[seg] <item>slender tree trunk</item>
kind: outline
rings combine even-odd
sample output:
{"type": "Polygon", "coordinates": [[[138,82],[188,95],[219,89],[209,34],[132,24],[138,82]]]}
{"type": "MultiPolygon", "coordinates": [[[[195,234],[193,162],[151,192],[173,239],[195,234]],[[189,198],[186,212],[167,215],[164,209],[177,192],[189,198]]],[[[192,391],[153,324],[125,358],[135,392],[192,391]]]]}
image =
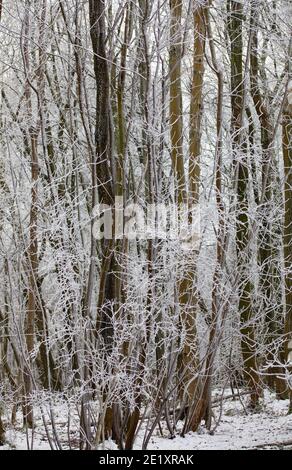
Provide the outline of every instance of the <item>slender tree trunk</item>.
{"type": "Polygon", "coordinates": [[[183,120],[181,76],[182,42],[181,24],[182,8],[182,0],[170,0],[170,42],[171,40],[169,55],[169,77],[170,83],[169,88],[169,113],[172,163],[176,180],[177,202],[181,204],[186,202],[186,188],[184,164],[183,145],[183,120]]]}
{"type": "MultiPolygon", "coordinates": [[[[200,222],[192,219],[195,214],[194,207],[198,209],[199,201],[200,169],[201,139],[201,127],[203,100],[204,54],[205,36],[205,29],[204,6],[197,5],[197,2],[193,2],[194,47],[193,52],[193,71],[191,92],[190,115],[189,150],[189,184],[188,197],[189,221],[191,225],[200,222]]],[[[193,413],[202,391],[200,380],[196,377],[199,372],[199,347],[197,337],[197,328],[196,321],[198,305],[197,292],[197,275],[196,270],[197,252],[192,249],[192,260],[189,266],[186,266],[186,270],[185,279],[182,281],[181,290],[183,294],[180,299],[186,311],[183,313],[187,331],[184,347],[180,358],[183,377],[182,381],[185,395],[186,395],[186,419],[184,429],[184,433],[195,429],[197,424],[194,424],[193,413]]]]}
{"type": "MultiPolygon", "coordinates": [[[[284,188],[285,215],[284,218],[284,235],[283,239],[284,249],[285,273],[285,302],[286,306],[285,317],[285,359],[290,366],[290,375],[292,372],[292,103],[292,79],[291,68],[290,68],[288,92],[288,97],[285,103],[282,122],[282,139],[284,166],[285,183],[284,188]]],[[[292,389],[291,385],[287,384],[288,389],[290,386],[290,403],[289,412],[292,413],[292,389]]]]}
{"type": "Polygon", "coordinates": [[[231,46],[231,96],[232,118],[232,139],[234,155],[233,163],[237,193],[237,210],[236,215],[237,219],[236,228],[237,268],[240,274],[238,283],[239,287],[239,309],[241,325],[241,346],[244,365],[244,371],[246,383],[251,390],[251,406],[254,407],[257,405],[260,393],[256,359],[254,326],[252,322],[253,314],[251,300],[251,295],[252,287],[250,279],[249,262],[249,250],[248,246],[249,240],[248,194],[248,188],[249,174],[248,169],[245,138],[243,134],[244,85],[243,66],[243,36],[242,31],[243,11],[243,7],[241,2],[231,0],[229,3],[229,31],[231,46]]]}
{"type": "Polygon", "coordinates": [[[183,434],[189,430],[196,431],[202,420],[205,419],[207,428],[210,429],[211,423],[211,391],[214,360],[217,350],[219,342],[219,333],[218,328],[220,315],[223,321],[224,315],[219,292],[220,282],[220,272],[222,268],[224,251],[223,245],[224,239],[224,212],[222,194],[222,143],[223,95],[223,74],[217,59],[216,54],[210,21],[209,11],[207,7],[204,12],[204,22],[208,36],[210,50],[212,63],[211,67],[217,78],[217,95],[216,118],[216,137],[215,160],[215,179],[216,205],[218,216],[218,226],[216,246],[216,261],[212,289],[212,309],[207,352],[204,367],[204,372],[202,382],[197,390],[197,400],[190,410],[188,419],[184,424],[183,434]]]}
{"type": "Polygon", "coordinates": [[[32,103],[30,75],[30,52],[29,48],[30,22],[30,9],[31,5],[29,0],[27,0],[25,4],[24,33],[23,40],[23,55],[26,77],[25,94],[30,126],[28,130],[29,136],[30,153],[31,163],[31,198],[30,207],[29,230],[28,263],[29,263],[28,286],[27,308],[24,325],[27,356],[24,360],[23,377],[25,398],[24,396],[23,413],[25,426],[32,428],[34,423],[33,412],[33,408],[30,397],[33,389],[32,378],[32,362],[31,357],[34,347],[35,323],[37,304],[37,288],[36,284],[38,273],[38,256],[37,225],[38,211],[37,206],[38,192],[37,185],[39,168],[38,163],[37,144],[38,132],[32,121],[32,103]]]}
{"type": "MultiPolygon", "coordinates": [[[[0,404],[0,445],[3,445],[5,440],[5,432],[4,427],[2,421],[1,414],[2,416],[1,402],[0,404]]],[[[1,23],[2,15],[2,0],[0,0],[0,21],[1,23]]],[[[1,179],[1,184],[2,182],[2,177],[1,179]]]]}
{"type": "MultiPolygon", "coordinates": [[[[108,62],[105,44],[106,44],[106,35],[105,16],[106,2],[103,0],[89,0],[90,33],[94,55],[94,66],[96,89],[96,131],[95,135],[96,151],[96,156],[94,164],[96,171],[98,189],[99,203],[114,207],[114,193],[116,170],[113,159],[113,146],[111,124],[109,77],[108,62]]],[[[111,351],[112,345],[113,331],[112,324],[112,312],[115,307],[116,295],[115,287],[116,287],[114,271],[115,263],[114,249],[115,249],[114,239],[107,240],[103,238],[101,241],[101,247],[102,257],[101,261],[98,306],[97,319],[97,330],[103,339],[105,352],[106,354],[111,351]]],[[[113,410],[111,404],[106,411],[104,427],[106,438],[110,436],[116,437],[113,425],[113,410]]],[[[119,164],[119,172],[121,168],[119,164]]]]}
{"type": "MultiPolygon", "coordinates": [[[[273,221],[271,220],[272,216],[272,186],[274,183],[272,175],[272,153],[273,131],[270,111],[267,107],[268,100],[264,97],[259,85],[260,67],[258,56],[258,28],[259,4],[253,0],[251,4],[250,32],[251,38],[250,67],[250,78],[251,94],[256,112],[260,123],[261,153],[262,151],[261,163],[262,185],[258,211],[260,216],[259,225],[259,245],[258,249],[260,268],[260,285],[261,307],[265,316],[265,341],[267,345],[267,359],[272,363],[274,359],[275,351],[273,347],[277,334],[275,326],[277,322],[277,311],[274,306],[272,283],[273,276],[272,269],[272,260],[273,254],[271,232],[273,221]]],[[[273,370],[270,370],[266,380],[270,386],[274,386],[274,381],[273,370]]],[[[278,316],[282,315],[278,311],[278,316]]]]}

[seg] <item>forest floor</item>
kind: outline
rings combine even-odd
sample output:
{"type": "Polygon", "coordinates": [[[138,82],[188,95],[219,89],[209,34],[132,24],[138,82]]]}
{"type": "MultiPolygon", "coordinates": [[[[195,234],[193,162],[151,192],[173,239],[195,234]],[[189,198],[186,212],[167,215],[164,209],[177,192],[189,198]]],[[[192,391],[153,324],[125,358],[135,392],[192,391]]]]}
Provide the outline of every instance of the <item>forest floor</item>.
{"type": "MultiPolygon", "coordinates": [[[[238,400],[227,400],[223,401],[221,418],[213,436],[202,426],[197,433],[190,433],[183,438],[179,436],[172,440],[156,436],[152,438],[148,447],[149,449],[204,450],[232,450],[262,448],[262,449],[281,448],[281,443],[291,442],[291,446],[284,446],[283,448],[292,448],[292,415],[287,415],[289,404],[289,400],[276,400],[274,394],[265,391],[265,396],[260,411],[251,413],[245,410],[248,398],[242,397],[241,402],[238,400]],[[279,445],[270,446],[276,443],[279,445]]],[[[216,421],[220,414],[220,406],[213,408],[216,421]]]]}
{"type": "MultiPolygon", "coordinates": [[[[287,415],[288,407],[288,400],[280,401],[276,400],[274,395],[266,391],[260,411],[251,413],[246,410],[247,396],[237,400],[227,399],[222,401],[222,410],[219,403],[213,408],[216,421],[221,416],[219,423],[212,436],[203,426],[195,433],[189,433],[184,438],[178,435],[170,440],[167,430],[162,429],[163,436],[157,427],[149,441],[148,450],[218,450],[231,449],[235,450],[244,449],[292,449],[292,415],[287,415]]],[[[33,443],[31,437],[31,430],[28,435],[23,429],[21,411],[17,411],[17,422],[13,427],[8,425],[6,431],[7,444],[1,447],[0,450],[18,450],[30,448],[40,450],[51,449],[48,440],[44,427],[40,411],[37,414],[36,425],[33,435],[33,443]]],[[[59,441],[63,449],[78,449],[79,436],[78,425],[79,420],[76,407],[59,402],[53,405],[55,427],[59,441]],[[70,419],[68,423],[68,413],[70,409],[70,419]],[[70,446],[68,445],[69,439],[70,435],[70,446]]],[[[51,436],[52,434],[52,416],[44,404],[43,411],[51,436]]],[[[143,439],[145,431],[145,426],[143,426],[135,443],[135,449],[141,449],[143,439]]],[[[115,449],[114,442],[107,441],[104,449],[115,449]]],[[[220,397],[220,393],[212,395],[215,401],[220,397]]],[[[229,395],[227,390],[224,395],[229,395]]]]}

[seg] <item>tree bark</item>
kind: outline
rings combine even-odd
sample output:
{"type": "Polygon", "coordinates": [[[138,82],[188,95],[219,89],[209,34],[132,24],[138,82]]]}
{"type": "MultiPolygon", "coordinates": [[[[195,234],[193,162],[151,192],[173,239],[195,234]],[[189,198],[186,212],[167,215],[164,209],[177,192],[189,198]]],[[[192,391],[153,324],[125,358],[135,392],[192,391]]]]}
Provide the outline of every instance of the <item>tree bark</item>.
{"type": "MultiPolygon", "coordinates": [[[[186,415],[185,419],[184,432],[195,430],[197,426],[194,422],[193,418],[193,414],[202,391],[200,379],[195,377],[199,374],[199,350],[196,321],[198,308],[197,287],[197,275],[196,271],[197,251],[192,250],[192,259],[186,267],[185,277],[180,286],[180,302],[182,310],[182,321],[185,326],[187,332],[184,346],[180,357],[181,367],[182,385],[186,403],[186,415]]],[[[206,36],[204,11],[206,7],[198,5],[197,2],[193,2],[193,15],[194,37],[193,60],[193,68],[191,92],[190,115],[189,148],[189,185],[187,198],[189,214],[189,221],[191,225],[200,222],[192,219],[195,213],[193,209],[199,205],[200,165],[201,143],[201,127],[203,99],[204,58],[205,36],[206,36]]]]}
{"type": "MultiPolygon", "coordinates": [[[[292,269],[291,271],[292,265],[292,99],[292,79],[291,70],[289,73],[288,97],[285,102],[282,121],[282,142],[284,166],[285,183],[284,184],[284,202],[285,206],[283,242],[284,248],[285,276],[285,302],[286,306],[285,315],[285,359],[290,367],[289,371],[292,375],[292,269]]],[[[286,385],[290,392],[290,402],[289,413],[292,413],[292,389],[291,383],[286,385]]]]}
{"type": "Polygon", "coordinates": [[[231,0],[228,2],[229,8],[229,33],[231,45],[231,97],[232,119],[232,142],[234,155],[233,160],[234,174],[237,197],[236,218],[237,216],[236,230],[237,268],[240,273],[238,282],[239,290],[239,308],[241,327],[241,345],[244,368],[245,379],[248,387],[252,391],[250,404],[253,408],[257,406],[260,394],[259,381],[256,359],[254,326],[252,322],[253,314],[251,301],[252,285],[250,280],[249,263],[249,236],[248,197],[248,187],[249,175],[246,150],[246,144],[243,127],[244,92],[243,59],[243,37],[242,33],[243,7],[241,2],[231,0]]]}

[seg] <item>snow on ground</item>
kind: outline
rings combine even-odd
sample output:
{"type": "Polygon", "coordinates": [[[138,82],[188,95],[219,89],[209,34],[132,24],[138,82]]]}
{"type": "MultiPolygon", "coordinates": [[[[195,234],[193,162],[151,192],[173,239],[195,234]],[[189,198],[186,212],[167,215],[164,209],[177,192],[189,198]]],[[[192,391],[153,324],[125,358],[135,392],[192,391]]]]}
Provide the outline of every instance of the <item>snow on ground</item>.
{"type": "MultiPolygon", "coordinates": [[[[265,400],[261,412],[257,413],[250,413],[246,414],[242,406],[239,401],[226,400],[223,405],[223,411],[220,423],[215,431],[214,435],[210,435],[207,430],[203,427],[196,433],[190,433],[183,438],[179,436],[172,440],[165,438],[158,437],[156,431],[156,435],[151,439],[148,449],[193,450],[213,450],[224,449],[228,450],[249,449],[265,444],[292,440],[292,415],[287,415],[289,400],[281,401],[277,401],[271,394],[265,393],[265,400]]],[[[219,412],[219,408],[213,408],[217,419],[219,412]]]]}
{"type": "MultiPolygon", "coordinates": [[[[163,438],[157,428],[156,428],[149,442],[148,450],[182,450],[249,449],[265,445],[292,440],[292,415],[287,415],[288,407],[288,400],[278,402],[273,394],[265,391],[265,398],[260,412],[254,413],[247,412],[244,405],[247,399],[242,397],[241,401],[224,400],[220,422],[215,431],[214,435],[210,435],[203,426],[195,433],[189,433],[183,438],[178,435],[172,439],[168,438],[167,430],[163,430],[163,438]]],[[[71,418],[68,426],[68,405],[54,403],[54,419],[59,438],[63,449],[68,449],[68,438],[70,434],[71,447],[77,449],[79,436],[77,411],[76,407],[71,408],[71,418]]],[[[1,450],[27,449],[26,433],[21,427],[21,413],[19,410],[17,424],[14,428],[8,428],[6,434],[8,442],[1,450]]],[[[39,450],[50,449],[40,414],[38,416],[37,425],[34,432],[33,447],[30,434],[29,446],[39,450]]],[[[135,449],[141,449],[145,429],[143,425],[136,442],[135,449]]],[[[45,414],[47,424],[52,435],[51,419],[47,408],[45,414]]],[[[112,449],[116,446],[111,442],[107,442],[104,449],[112,449]]],[[[220,413],[220,407],[218,406],[213,409],[217,420],[220,413]]]]}

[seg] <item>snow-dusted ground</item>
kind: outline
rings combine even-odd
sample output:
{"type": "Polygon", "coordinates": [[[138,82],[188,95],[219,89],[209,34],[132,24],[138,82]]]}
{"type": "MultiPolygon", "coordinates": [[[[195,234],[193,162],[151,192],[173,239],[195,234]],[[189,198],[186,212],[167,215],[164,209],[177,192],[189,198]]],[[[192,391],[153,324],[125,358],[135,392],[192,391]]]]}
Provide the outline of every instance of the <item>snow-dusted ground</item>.
{"type": "MultiPolygon", "coordinates": [[[[148,450],[199,450],[232,449],[245,449],[258,448],[268,444],[292,441],[292,415],[287,415],[288,407],[288,401],[279,401],[271,394],[265,391],[265,398],[263,402],[261,411],[256,413],[247,413],[244,406],[246,400],[242,397],[242,404],[239,400],[233,401],[229,399],[224,401],[220,423],[216,429],[214,435],[210,435],[203,426],[197,433],[190,433],[183,438],[178,435],[172,439],[168,438],[167,431],[163,431],[164,436],[156,429],[151,438],[148,446],[148,450]]],[[[68,406],[58,403],[53,406],[55,424],[62,447],[68,449],[69,434],[72,448],[78,448],[78,419],[76,407],[71,407],[71,416],[70,423],[68,427],[68,406]]],[[[18,412],[18,425],[8,428],[6,433],[8,444],[0,448],[4,450],[15,449],[27,449],[27,437],[25,432],[21,427],[21,412],[18,412]]],[[[33,449],[51,449],[39,414],[33,438],[33,449]]],[[[135,444],[135,449],[140,449],[144,434],[144,429],[142,429],[135,444]]],[[[51,419],[46,408],[45,413],[46,421],[52,435],[51,419]]],[[[116,446],[111,442],[107,442],[104,449],[112,449],[116,446]]],[[[216,419],[218,419],[220,409],[217,405],[214,409],[216,419]]],[[[31,448],[31,433],[28,440],[31,448]]]]}
{"type": "MultiPolygon", "coordinates": [[[[257,413],[246,413],[239,401],[226,400],[223,405],[223,411],[220,423],[215,431],[214,435],[210,435],[205,428],[201,428],[198,433],[190,433],[184,438],[178,436],[172,440],[159,437],[152,438],[148,447],[150,449],[192,450],[239,449],[250,449],[265,444],[292,440],[292,415],[287,415],[288,405],[288,400],[282,401],[275,400],[274,396],[266,393],[264,402],[261,412],[257,413]]],[[[214,408],[215,415],[219,414],[219,408],[214,408]]]]}

